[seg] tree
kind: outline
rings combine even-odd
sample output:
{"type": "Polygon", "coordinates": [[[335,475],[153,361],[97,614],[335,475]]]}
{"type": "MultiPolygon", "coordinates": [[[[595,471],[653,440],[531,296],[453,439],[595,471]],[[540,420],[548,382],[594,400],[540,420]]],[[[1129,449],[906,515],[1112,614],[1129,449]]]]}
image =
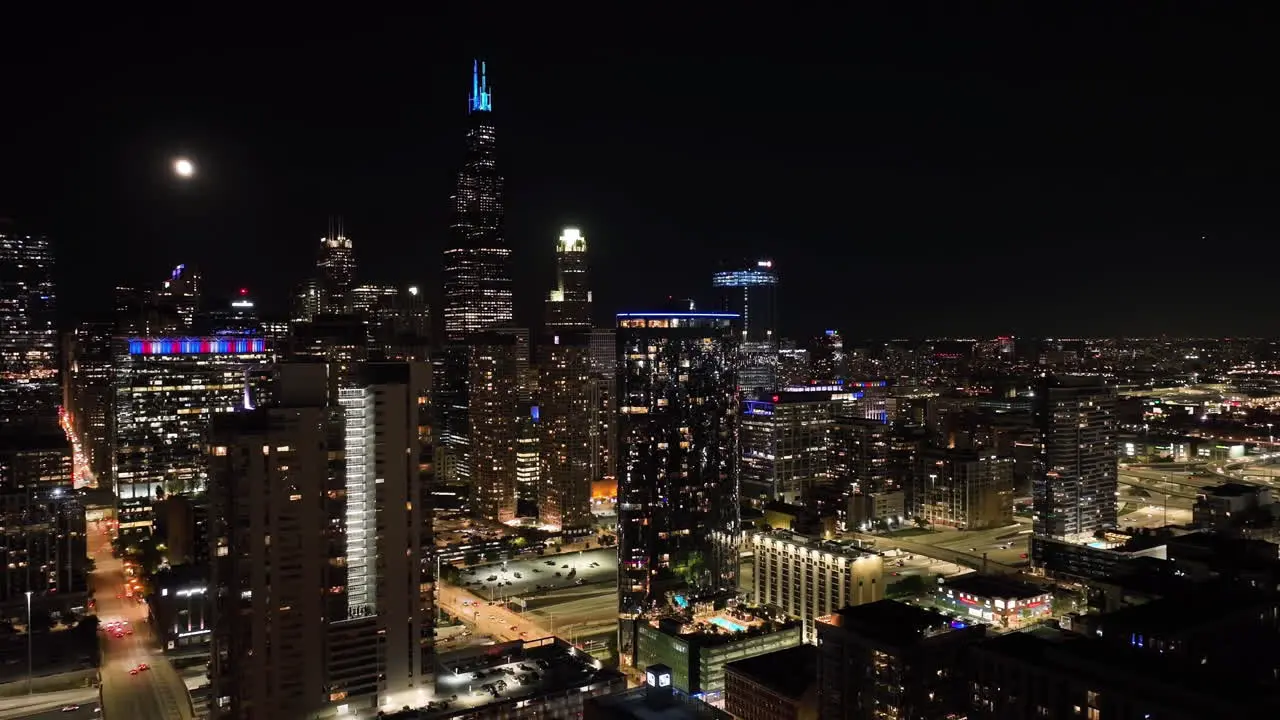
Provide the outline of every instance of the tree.
{"type": "Polygon", "coordinates": [[[887,590],[887,594],[891,597],[901,597],[922,594],[928,590],[928,585],[924,577],[919,575],[913,575],[902,578],[899,582],[891,584],[887,590]]]}
{"type": "Polygon", "coordinates": [[[48,632],[54,625],[53,619],[50,613],[36,609],[32,611],[29,632],[38,633],[48,632]]]}
{"type": "Polygon", "coordinates": [[[464,555],[464,564],[468,566],[478,564],[481,560],[481,554],[472,550],[464,555]]]}
{"type": "Polygon", "coordinates": [[[917,528],[926,529],[930,526],[927,520],[920,516],[916,516],[913,520],[917,528]]]}

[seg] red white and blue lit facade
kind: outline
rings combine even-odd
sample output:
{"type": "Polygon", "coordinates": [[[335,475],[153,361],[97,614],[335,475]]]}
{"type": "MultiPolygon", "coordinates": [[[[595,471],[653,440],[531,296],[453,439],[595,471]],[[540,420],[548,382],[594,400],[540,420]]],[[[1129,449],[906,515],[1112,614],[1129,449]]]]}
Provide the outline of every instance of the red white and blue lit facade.
{"type": "Polygon", "coordinates": [[[128,351],[130,355],[183,355],[204,354],[231,355],[260,354],[266,352],[266,341],[261,338],[202,337],[198,338],[150,339],[135,338],[128,341],[128,351]]]}

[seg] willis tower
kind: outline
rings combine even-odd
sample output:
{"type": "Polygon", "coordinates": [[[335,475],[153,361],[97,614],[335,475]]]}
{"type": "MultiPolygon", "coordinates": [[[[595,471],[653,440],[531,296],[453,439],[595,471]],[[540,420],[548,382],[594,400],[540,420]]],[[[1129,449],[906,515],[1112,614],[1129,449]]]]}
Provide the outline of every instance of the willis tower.
{"type": "Polygon", "coordinates": [[[444,336],[447,344],[433,357],[433,387],[443,450],[438,474],[444,482],[470,484],[473,479],[470,459],[472,426],[469,380],[474,343],[483,342],[481,332],[512,323],[513,305],[510,254],[503,232],[503,180],[496,165],[496,135],[492,96],[485,62],[475,61],[468,101],[468,118],[465,154],[451,201],[451,237],[443,258],[444,304],[444,336]]]}
{"type": "Polygon", "coordinates": [[[510,253],[505,241],[503,230],[502,178],[496,167],[496,139],[491,92],[488,83],[485,63],[477,61],[473,67],[473,82],[468,104],[469,120],[465,158],[457,179],[457,186],[452,198],[451,244],[444,254],[444,322],[446,339],[451,342],[461,342],[473,333],[511,322],[513,316],[510,253]]]}

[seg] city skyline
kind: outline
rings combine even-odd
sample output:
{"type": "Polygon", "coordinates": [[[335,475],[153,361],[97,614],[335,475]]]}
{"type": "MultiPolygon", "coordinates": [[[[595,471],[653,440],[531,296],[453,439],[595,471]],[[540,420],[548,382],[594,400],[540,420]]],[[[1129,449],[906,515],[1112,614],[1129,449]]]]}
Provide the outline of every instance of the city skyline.
{"type": "MultiPolygon", "coordinates": [[[[133,101],[95,115],[61,114],[37,126],[24,116],[5,118],[6,135],[29,139],[8,155],[0,212],[52,236],[59,249],[68,312],[95,306],[106,286],[103,268],[141,280],[183,261],[203,268],[214,293],[247,286],[274,305],[305,269],[308,249],[329,215],[344,215],[366,278],[423,285],[439,309],[440,252],[447,242],[449,205],[472,57],[487,58],[501,118],[518,325],[534,325],[553,256],[546,248],[564,226],[579,227],[593,242],[598,322],[666,295],[698,293],[711,300],[705,277],[723,259],[772,256],[780,268],[780,333],[797,339],[834,326],[853,336],[1004,334],[1262,334],[1268,327],[1216,293],[1156,295],[1142,282],[1143,258],[1179,258],[1226,246],[1262,261],[1232,268],[1244,306],[1265,300],[1252,289],[1272,255],[1264,178],[1271,146],[1246,146],[1243,139],[1269,115],[1232,91],[1248,81],[1211,57],[1181,58],[1176,23],[1166,37],[1098,28],[1086,59],[1071,42],[1076,23],[1005,40],[1005,53],[973,49],[1008,25],[955,18],[954,34],[930,24],[917,28],[888,20],[858,29],[855,49],[806,55],[781,42],[767,57],[708,47],[709,59],[641,49],[585,47],[580,61],[555,51],[494,53],[444,42],[427,49],[357,27],[351,53],[290,75],[288,88],[255,72],[279,61],[278,39],[251,38],[233,59],[201,51],[219,41],[211,29],[195,32],[166,70],[142,65],[127,55],[103,67],[133,101]],[[321,113],[326,82],[376,67],[386,76],[359,88],[340,82],[350,113],[321,113]],[[199,161],[196,181],[176,188],[165,170],[179,152],[199,161]],[[1046,248],[1107,253],[1102,262],[1045,263],[1046,248]],[[968,289],[942,314],[922,298],[959,282],[968,289]],[[680,267],[633,282],[632,268],[678,255],[680,267]],[[850,281],[893,314],[892,322],[839,290],[850,281]],[[1041,295],[1038,273],[1075,284],[1070,297],[1041,295]],[[846,129],[816,145],[806,117],[846,129]],[[200,89],[211,84],[228,92],[214,104],[200,89]],[[1101,292],[1115,300],[1112,313],[1096,312],[1101,292]],[[1184,87],[1152,76],[1164,66],[1184,87]],[[922,290],[906,290],[899,277],[910,274],[922,290]],[[1231,120],[1212,114],[1227,106],[1231,120]]],[[[60,107],[103,103],[103,89],[76,81],[59,87],[60,107]]],[[[51,91],[39,84],[53,69],[34,66],[18,87],[37,101],[51,91]]],[[[311,41],[299,39],[285,50],[306,53],[311,41]]]]}

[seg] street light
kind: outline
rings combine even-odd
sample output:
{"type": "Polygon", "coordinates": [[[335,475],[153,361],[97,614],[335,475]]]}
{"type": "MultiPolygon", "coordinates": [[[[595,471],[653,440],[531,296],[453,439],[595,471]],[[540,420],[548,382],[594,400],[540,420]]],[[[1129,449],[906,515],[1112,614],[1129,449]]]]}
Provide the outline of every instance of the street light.
{"type": "Polygon", "coordinates": [[[33,641],[32,634],[33,630],[31,597],[33,592],[28,589],[25,593],[26,597],[28,621],[27,626],[27,633],[28,641],[27,646],[28,654],[27,695],[32,695],[33,675],[33,641]]]}

